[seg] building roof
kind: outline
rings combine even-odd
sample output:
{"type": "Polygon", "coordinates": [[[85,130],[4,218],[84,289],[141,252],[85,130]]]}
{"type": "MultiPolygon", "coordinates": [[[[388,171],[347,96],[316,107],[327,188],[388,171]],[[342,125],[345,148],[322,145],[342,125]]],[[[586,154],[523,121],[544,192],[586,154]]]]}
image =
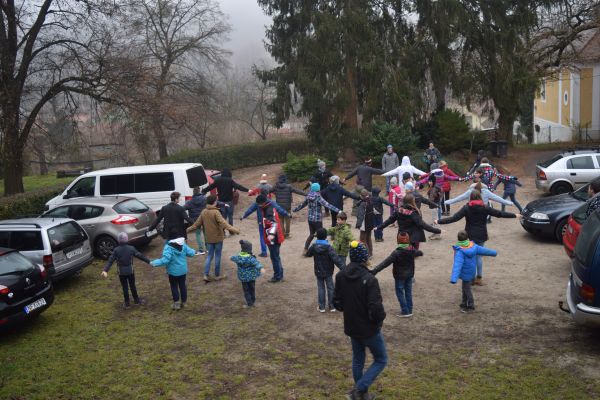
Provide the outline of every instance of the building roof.
{"type": "Polygon", "coordinates": [[[582,45],[577,53],[577,61],[585,63],[586,62],[595,62],[600,61],[600,29],[595,29],[587,32],[587,35],[582,35],[582,45]]]}

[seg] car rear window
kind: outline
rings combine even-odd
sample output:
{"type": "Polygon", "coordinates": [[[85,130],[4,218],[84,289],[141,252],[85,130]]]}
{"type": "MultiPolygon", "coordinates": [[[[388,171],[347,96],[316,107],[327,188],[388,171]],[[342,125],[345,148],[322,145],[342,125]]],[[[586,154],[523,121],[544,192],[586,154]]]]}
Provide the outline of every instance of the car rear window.
{"type": "Polygon", "coordinates": [[[117,204],[113,208],[117,213],[124,214],[137,214],[147,212],[150,208],[140,201],[136,199],[130,199],[117,204]]]}
{"type": "Polygon", "coordinates": [[[40,231],[11,231],[10,234],[7,247],[20,251],[34,251],[43,250],[43,243],[41,233],[40,231]]]}
{"type": "Polygon", "coordinates": [[[555,156],[549,160],[539,163],[538,165],[544,168],[547,168],[554,163],[559,160],[563,158],[563,156],[561,155],[557,155],[555,156]]]}
{"type": "Polygon", "coordinates": [[[203,186],[207,183],[207,178],[204,170],[202,166],[199,166],[188,169],[186,172],[188,180],[189,186],[191,188],[203,186]]]}
{"type": "Polygon", "coordinates": [[[590,259],[596,248],[596,244],[600,237],[600,219],[597,214],[592,214],[585,223],[577,239],[575,250],[575,255],[580,262],[584,267],[588,266],[586,262],[590,259]]]}
{"type": "Polygon", "coordinates": [[[6,275],[21,272],[28,271],[36,267],[29,261],[29,260],[20,254],[15,252],[11,252],[0,256],[0,275],[6,275]]]}
{"type": "Polygon", "coordinates": [[[69,247],[82,242],[88,238],[84,230],[75,222],[68,222],[63,224],[53,227],[48,230],[48,235],[53,253],[59,251],[63,250],[69,247]]]}

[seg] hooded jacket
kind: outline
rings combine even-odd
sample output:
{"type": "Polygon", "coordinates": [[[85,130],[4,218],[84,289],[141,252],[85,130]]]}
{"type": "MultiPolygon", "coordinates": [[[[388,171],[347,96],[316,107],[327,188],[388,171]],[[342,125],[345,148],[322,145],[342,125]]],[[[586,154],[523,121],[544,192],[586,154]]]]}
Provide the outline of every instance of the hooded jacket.
{"type": "MultiPolygon", "coordinates": [[[[257,212],[257,217],[258,223],[261,227],[263,224],[263,220],[264,216],[263,213],[263,209],[254,201],[247,210],[243,213],[242,219],[244,219],[251,215],[252,213],[257,212]]],[[[275,201],[269,199],[268,204],[269,204],[276,209],[278,213],[285,217],[289,217],[289,213],[275,201]]]]}
{"type": "Polygon", "coordinates": [[[248,196],[257,196],[261,194],[263,194],[269,198],[271,197],[271,194],[273,190],[273,186],[271,184],[267,183],[259,183],[256,188],[253,189],[248,192],[248,196]]]}
{"type": "Polygon", "coordinates": [[[175,202],[172,201],[161,208],[158,218],[154,221],[148,229],[150,231],[155,230],[161,221],[164,221],[162,233],[163,238],[167,238],[172,229],[176,230],[178,236],[186,237],[185,221],[191,224],[195,221],[186,213],[184,208],[175,202]]]}
{"type": "Polygon", "coordinates": [[[300,190],[295,188],[290,184],[288,182],[286,175],[280,175],[277,182],[271,191],[275,196],[275,200],[281,207],[287,211],[291,211],[293,197],[291,193],[295,193],[304,196],[307,194],[300,190]]]}
{"type": "Polygon", "coordinates": [[[253,254],[241,252],[238,254],[230,257],[230,260],[236,264],[237,268],[237,273],[238,279],[242,282],[248,282],[255,281],[261,274],[262,265],[253,254]]]}
{"type": "Polygon", "coordinates": [[[354,239],[350,225],[346,223],[342,223],[328,229],[328,235],[332,237],[333,241],[333,247],[336,253],[341,257],[347,257],[350,248],[350,244],[354,239]]]}
{"type": "Polygon", "coordinates": [[[221,212],[217,206],[209,204],[202,212],[199,217],[187,230],[189,232],[204,226],[205,238],[206,243],[211,244],[220,243],[225,239],[224,230],[227,230],[232,233],[239,233],[238,229],[228,224],[226,220],[222,216],[221,212]]]}
{"type": "Polygon", "coordinates": [[[488,240],[487,225],[487,219],[488,215],[501,218],[516,218],[516,214],[500,211],[484,205],[482,200],[469,201],[470,202],[453,215],[449,217],[440,219],[437,224],[447,224],[458,221],[464,217],[466,221],[465,224],[465,229],[468,235],[469,239],[477,243],[482,243],[488,240]]]}
{"type": "Polygon", "coordinates": [[[356,184],[362,186],[370,192],[372,188],[372,174],[383,174],[384,171],[377,169],[365,164],[362,164],[356,168],[349,174],[346,176],[345,180],[350,179],[356,175],[357,179],[356,184]]]}
{"type": "Polygon", "coordinates": [[[200,214],[205,208],[207,204],[206,201],[206,196],[200,193],[192,196],[193,197],[184,204],[184,209],[187,210],[190,217],[193,221],[196,221],[200,215],[200,214]]]}
{"type": "Polygon", "coordinates": [[[233,190],[236,189],[240,191],[246,192],[250,191],[248,189],[234,181],[231,174],[230,169],[224,168],[220,176],[217,176],[212,184],[202,190],[203,195],[215,188],[217,189],[218,199],[223,202],[233,202],[233,190]]]}
{"type": "Polygon", "coordinates": [[[410,208],[400,207],[397,211],[386,220],[381,226],[382,229],[396,222],[398,223],[398,233],[402,232],[406,232],[409,234],[411,243],[426,242],[424,230],[437,234],[441,233],[440,229],[431,226],[424,222],[419,212],[410,208]]]}
{"type": "Polygon", "coordinates": [[[476,244],[471,241],[467,247],[462,247],[457,245],[453,245],[454,253],[454,259],[450,281],[452,284],[456,283],[458,279],[468,282],[473,280],[476,275],[477,256],[490,256],[495,257],[498,253],[495,251],[476,244]]]}
{"type": "Polygon", "coordinates": [[[386,151],[383,156],[382,159],[382,168],[384,172],[387,172],[392,170],[396,168],[400,165],[400,161],[398,155],[394,152],[390,153],[386,151]]]}
{"type": "Polygon", "coordinates": [[[334,265],[341,269],[345,266],[341,259],[336,253],[331,245],[325,240],[318,240],[310,246],[306,254],[306,257],[314,257],[314,272],[316,277],[320,278],[324,278],[333,276],[334,269],[334,265]]]}
{"type": "Polygon", "coordinates": [[[381,189],[377,188],[373,188],[372,193],[371,200],[375,213],[379,215],[383,215],[383,206],[384,204],[391,207],[394,205],[392,203],[380,197],[381,189]]]}
{"type": "Polygon", "coordinates": [[[388,194],[388,201],[393,204],[393,208],[398,208],[405,195],[403,188],[399,185],[398,185],[394,187],[390,187],[390,190],[388,194]]]}
{"type": "Polygon", "coordinates": [[[340,184],[336,183],[330,183],[325,189],[321,190],[321,196],[332,205],[336,207],[341,210],[343,210],[343,203],[344,197],[349,197],[359,201],[360,196],[350,192],[343,188],[340,184]]]}
{"type": "Polygon", "coordinates": [[[493,189],[496,190],[500,183],[504,184],[504,194],[515,194],[516,192],[516,186],[522,186],[522,184],[517,180],[506,180],[499,178],[498,178],[493,186],[493,189]]]}
{"type": "Polygon", "coordinates": [[[353,338],[360,339],[370,338],[379,332],[382,326],[386,315],[383,304],[379,285],[377,280],[364,265],[354,262],[350,262],[344,269],[337,273],[335,280],[335,287],[334,291],[333,304],[337,310],[342,311],[344,315],[344,330],[345,334],[353,338]]]}
{"type": "Polygon", "coordinates": [[[415,261],[415,257],[423,256],[423,252],[415,249],[409,245],[404,248],[399,246],[385,259],[381,262],[372,270],[372,274],[375,275],[393,263],[393,276],[395,280],[401,280],[403,281],[414,277],[415,261]]]}
{"type": "Polygon", "coordinates": [[[133,266],[133,256],[149,264],[150,260],[133,246],[126,244],[121,244],[114,248],[112,253],[108,259],[103,271],[108,272],[115,261],[117,262],[118,274],[121,275],[130,275],[134,273],[133,266]]]}
{"type": "MultiPolygon", "coordinates": [[[[448,176],[459,178],[459,176],[452,170],[447,166],[449,165],[445,165],[440,167],[440,168],[444,173],[447,177],[448,176]]],[[[442,185],[442,188],[443,192],[450,192],[451,188],[451,185],[449,180],[445,180],[442,185]]]]}
{"type": "Polygon", "coordinates": [[[297,212],[308,205],[308,222],[318,222],[322,221],[322,215],[321,206],[326,207],[334,212],[339,213],[341,210],[329,203],[321,196],[319,192],[310,192],[302,203],[293,210],[293,212],[297,212]]]}
{"type": "Polygon", "coordinates": [[[435,185],[444,191],[450,191],[450,181],[458,181],[460,177],[456,176],[448,175],[441,169],[438,168],[433,170],[429,173],[422,176],[422,179],[417,182],[420,186],[426,183],[430,175],[432,174],[436,177],[435,185]],[[448,186],[448,190],[444,190],[444,186],[448,186]]]}
{"type": "Polygon", "coordinates": [[[418,169],[412,165],[409,156],[403,156],[402,160],[401,165],[394,169],[383,174],[383,176],[398,176],[398,182],[403,182],[403,175],[406,171],[412,175],[410,176],[417,175],[423,175],[426,173],[418,169]]]}
{"type": "Polygon", "coordinates": [[[197,253],[185,243],[184,237],[171,240],[164,246],[163,250],[162,257],[151,261],[150,264],[155,267],[166,266],[166,273],[173,276],[179,276],[186,275],[188,270],[186,257],[192,257],[197,253]]]}

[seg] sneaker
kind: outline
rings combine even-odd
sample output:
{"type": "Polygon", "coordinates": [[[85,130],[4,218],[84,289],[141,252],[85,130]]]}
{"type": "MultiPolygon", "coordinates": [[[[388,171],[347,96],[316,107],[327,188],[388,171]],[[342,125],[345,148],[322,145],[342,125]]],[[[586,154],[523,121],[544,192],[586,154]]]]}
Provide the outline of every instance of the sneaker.
{"type": "Polygon", "coordinates": [[[263,257],[264,258],[268,257],[268,254],[266,253],[263,253],[259,254],[259,257],[263,257]]]}
{"type": "Polygon", "coordinates": [[[330,308],[329,311],[333,313],[333,312],[337,312],[338,311],[334,308],[330,308]]]}
{"type": "Polygon", "coordinates": [[[246,309],[251,307],[253,307],[247,304],[243,304],[242,307],[244,309],[246,309]]]}
{"type": "Polygon", "coordinates": [[[317,310],[321,313],[325,313],[327,311],[324,309],[322,309],[318,307],[317,306],[317,310]]]}
{"type": "Polygon", "coordinates": [[[222,275],[215,276],[214,279],[215,281],[219,281],[227,278],[227,275],[226,274],[222,274],[222,275]]]}
{"type": "Polygon", "coordinates": [[[209,275],[205,274],[203,277],[203,280],[207,283],[213,280],[209,275]]]}
{"type": "Polygon", "coordinates": [[[441,234],[433,234],[428,238],[431,240],[441,240],[441,234]]]}
{"type": "Polygon", "coordinates": [[[412,313],[406,314],[401,313],[396,315],[401,318],[409,318],[413,316],[413,314],[412,313]]]}
{"type": "Polygon", "coordinates": [[[181,308],[181,306],[179,302],[177,301],[178,302],[174,302],[171,307],[172,310],[180,310],[181,308]]]}
{"type": "Polygon", "coordinates": [[[280,282],[280,280],[273,278],[271,278],[268,282],[272,283],[276,283],[280,282]]]}
{"type": "Polygon", "coordinates": [[[375,239],[375,242],[383,242],[383,239],[375,239]]]}
{"type": "Polygon", "coordinates": [[[130,307],[130,303],[128,302],[124,302],[123,307],[125,309],[129,309],[130,307]]]}
{"type": "Polygon", "coordinates": [[[180,309],[183,309],[185,306],[186,302],[181,302],[180,305],[180,309]]]}
{"type": "Polygon", "coordinates": [[[134,299],[134,305],[141,305],[145,304],[145,300],[141,298],[136,298],[138,299],[134,299]]]}
{"type": "Polygon", "coordinates": [[[198,250],[197,252],[196,250],[196,255],[204,255],[207,253],[203,250],[198,250]]]}

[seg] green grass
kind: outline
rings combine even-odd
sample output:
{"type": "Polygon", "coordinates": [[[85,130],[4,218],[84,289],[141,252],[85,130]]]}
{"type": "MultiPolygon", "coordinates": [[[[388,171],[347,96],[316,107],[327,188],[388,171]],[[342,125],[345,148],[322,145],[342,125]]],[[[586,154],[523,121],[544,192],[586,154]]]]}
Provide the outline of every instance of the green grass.
{"type": "MultiPolygon", "coordinates": [[[[56,174],[50,174],[45,176],[39,175],[29,176],[25,176],[23,179],[24,188],[25,192],[33,191],[34,190],[51,186],[55,186],[61,184],[66,186],[75,179],[71,177],[65,178],[56,178],[56,174]]],[[[4,195],[4,180],[0,178],[0,195],[4,195]]]]}
{"type": "MultiPolygon", "coordinates": [[[[287,312],[262,306],[252,310],[240,310],[241,289],[236,286],[235,297],[223,286],[211,292],[198,281],[190,284],[190,307],[176,313],[169,310],[167,278],[160,271],[138,274],[138,288],[148,299],[148,305],[123,311],[119,303],[119,284],[113,272],[109,281],[99,278],[100,263],[95,263],[80,275],[57,286],[55,304],[38,319],[25,327],[0,338],[0,398],[5,399],[272,399],[321,399],[340,398],[352,385],[350,368],[351,356],[349,341],[339,329],[291,333],[285,319],[295,317],[287,312]]],[[[505,342],[502,346],[465,348],[460,340],[417,350],[403,344],[402,333],[384,329],[389,355],[389,364],[372,389],[383,399],[503,399],[507,398],[564,399],[599,398],[600,387],[599,381],[583,378],[574,370],[548,362],[543,353],[533,352],[516,343],[505,342]]],[[[428,332],[423,332],[423,341],[427,340],[428,332]]]]}

